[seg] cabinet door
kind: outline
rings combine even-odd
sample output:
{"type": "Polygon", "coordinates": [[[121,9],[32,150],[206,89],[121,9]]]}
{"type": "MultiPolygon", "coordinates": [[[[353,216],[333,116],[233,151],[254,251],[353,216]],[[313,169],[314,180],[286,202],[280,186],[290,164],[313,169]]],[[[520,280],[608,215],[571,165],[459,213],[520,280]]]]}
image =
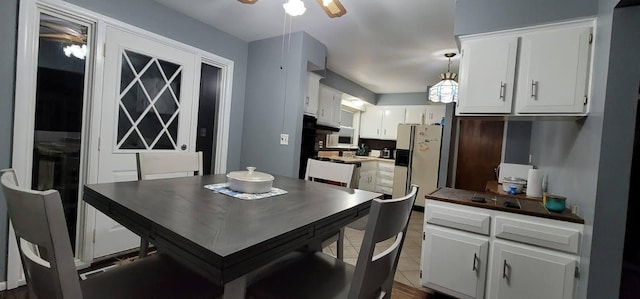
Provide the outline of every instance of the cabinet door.
{"type": "Polygon", "coordinates": [[[368,170],[364,171],[361,171],[358,189],[370,191],[374,191],[375,187],[376,180],[375,173],[376,175],[376,170],[368,170]]]}
{"type": "Polygon", "coordinates": [[[516,106],[516,113],[581,113],[585,112],[587,84],[587,75],[590,47],[589,41],[591,32],[590,28],[579,27],[575,28],[546,30],[527,34],[522,37],[516,106]]]}
{"type": "Polygon", "coordinates": [[[424,106],[406,106],[406,111],[404,123],[409,124],[424,124],[425,122],[426,107],[424,106]]]}
{"type": "MultiPolygon", "coordinates": [[[[459,298],[483,298],[484,294],[489,244],[488,238],[472,234],[431,225],[425,225],[425,237],[423,241],[422,263],[421,267],[422,273],[422,285],[459,298]]],[[[511,298],[520,298],[516,296],[511,298]]]]}
{"type": "Polygon", "coordinates": [[[372,107],[367,109],[365,112],[361,113],[360,124],[360,137],[363,138],[380,139],[380,129],[382,121],[382,110],[376,107],[372,107]]]}
{"type": "Polygon", "coordinates": [[[323,86],[325,85],[320,85],[319,98],[317,116],[317,123],[324,125],[331,126],[333,125],[333,112],[334,92],[330,88],[323,86]]]}
{"type": "Polygon", "coordinates": [[[341,121],[340,122],[341,113],[342,93],[337,91],[334,91],[333,96],[333,103],[332,101],[333,106],[331,107],[332,111],[332,118],[331,122],[332,126],[336,127],[340,127],[341,121]]]}
{"type": "Polygon", "coordinates": [[[511,113],[515,78],[516,60],[518,37],[499,37],[465,40],[461,41],[462,55],[460,66],[459,91],[456,114],[475,113],[511,113]]]}
{"type": "Polygon", "coordinates": [[[442,119],[445,117],[446,111],[446,105],[438,104],[435,104],[431,105],[427,105],[426,108],[425,119],[424,123],[426,124],[441,123],[442,119]]]}
{"type": "Polygon", "coordinates": [[[498,241],[493,241],[492,269],[490,276],[490,283],[487,294],[489,298],[498,298],[502,299],[515,298],[526,299],[530,298],[569,299],[573,298],[573,294],[575,282],[575,268],[577,264],[576,259],[572,256],[549,250],[542,249],[530,246],[498,241]]]}
{"type": "Polygon", "coordinates": [[[383,107],[383,112],[380,139],[391,140],[396,140],[397,136],[397,129],[399,124],[404,123],[405,113],[405,107],[383,107]]]}
{"type": "Polygon", "coordinates": [[[318,108],[319,86],[320,85],[319,81],[322,77],[320,75],[310,72],[308,74],[308,82],[307,93],[305,99],[304,113],[308,115],[317,116],[318,108]]]}

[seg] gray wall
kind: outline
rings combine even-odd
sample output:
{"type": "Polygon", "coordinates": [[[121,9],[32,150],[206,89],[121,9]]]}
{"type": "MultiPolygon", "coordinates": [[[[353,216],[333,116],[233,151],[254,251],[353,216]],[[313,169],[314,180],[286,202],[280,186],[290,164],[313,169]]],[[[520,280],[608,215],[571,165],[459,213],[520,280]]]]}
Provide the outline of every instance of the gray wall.
{"type": "MultiPolygon", "coordinates": [[[[0,39],[4,42],[0,50],[0,129],[0,161],[0,169],[11,167],[12,147],[13,119],[13,111],[15,80],[15,64],[17,24],[17,18],[18,0],[5,0],[0,3],[0,39]]],[[[0,191],[0,281],[6,281],[6,268],[8,225],[8,221],[6,205],[3,194],[0,191]]]]}
{"type": "Polygon", "coordinates": [[[325,77],[319,82],[325,85],[331,87],[335,89],[351,95],[367,102],[371,104],[376,104],[376,95],[372,92],[365,88],[344,77],[329,70],[316,72],[325,77]]]}
{"type": "Polygon", "coordinates": [[[454,33],[456,36],[460,35],[480,33],[537,25],[545,23],[578,18],[582,18],[586,16],[595,16],[598,12],[598,0],[538,0],[534,1],[520,0],[457,0],[456,3],[454,33]]]}
{"type": "Polygon", "coordinates": [[[507,130],[505,140],[505,151],[503,157],[503,162],[507,163],[528,164],[529,162],[530,145],[532,130],[532,122],[526,121],[506,121],[507,130]]]}
{"type": "Polygon", "coordinates": [[[242,157],[241,162],[242,166],[255,166],[260,170],[273,174],[296,177],[298,173],[302,127],[303,101],[307,87],[307,66],[309,62],[316,66],[324,67],[324,62],[326,54],[326,47],[306,33],[298,32],[291,35],[290,44],[282,62],[282,37],[277,37],[256,41],[249,43],[249,52],[243,138],[242,157]],[[280,145],[279,140],[281,133],[289,134],[289,146],[280,145]]]}
{"type": "Polygon", "coordinates": [[[453,159],[451,159],[452,150],[455,146],[455,140],[453,137],[455,130],[454,124],[456,124],[455,117],[455,103],[446,104],[445,113],[445,120],[442,135],[440,156],[440,160],[438,180],[438,187],[446,187],[449,180],[449,174],[453,172],[453,159]]]}
{"type": "Polygon", "coordinates": [[[246,78],[248,43],[196,20],[179,13],[151,0],[138,0],[134,1],[124,0],[64,0],[66,1],[124,22],[201,49],[234,61],[233,85],[230,124],[229,143],[229,149],[227,161],[227,170],[238,170],[240,163],[240,151],[236,150],[241,147],[242,126],[246,78]]]}
{"type": "Polygon", "coordinates": [[[426,105],[431,103],[427,101],[427,92],[419,92],[417,93],[398,93],[380,94],[376,94],[376,105],[426,105]]]}
{"type": "MultiPolygon", "coordinates": [[[[604,121],[600,154],[597,191],[597,200],[595,204],[595,216],[593,228],[593,244],[591,250],[592,256],[597,257],[591,260],[590,273],[591,271],[588,293],[589,298],[618,298],[624,241],[627,206],[630,185],[637,182],[629,182],[633,152],[634,136],[638,98],[638,88],[640,81],[640,33],[640,6],[621,9],[616,9],[613,16],[609,64],[604,112],[604,121]]],[[[603,1],[603,14],[608,14],[613,1],[603,1]]]]}

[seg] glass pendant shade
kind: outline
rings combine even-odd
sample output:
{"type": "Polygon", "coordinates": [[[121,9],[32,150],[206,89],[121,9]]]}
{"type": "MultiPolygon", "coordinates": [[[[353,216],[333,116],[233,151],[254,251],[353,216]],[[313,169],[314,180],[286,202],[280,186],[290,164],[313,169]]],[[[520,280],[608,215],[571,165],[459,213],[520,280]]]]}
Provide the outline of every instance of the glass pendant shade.
{"type": "Polygon", "coordinates": [[[458,84],[455,80],[458,74],[455,73],[444,73],[440,75],[442,80],[433,86],[429,90],[429,100],[433,102],[439,102],[446,103],[457,102],[457,98],[458,84]]]}
{"type": "Polygon", "coordinates": [[[301,0],[289,0],[289,1],[283,4],[283,9],[284,7],[285,12],[291,16],[299,16],[303,14],[306,10],[306,8],[301,0]]]}

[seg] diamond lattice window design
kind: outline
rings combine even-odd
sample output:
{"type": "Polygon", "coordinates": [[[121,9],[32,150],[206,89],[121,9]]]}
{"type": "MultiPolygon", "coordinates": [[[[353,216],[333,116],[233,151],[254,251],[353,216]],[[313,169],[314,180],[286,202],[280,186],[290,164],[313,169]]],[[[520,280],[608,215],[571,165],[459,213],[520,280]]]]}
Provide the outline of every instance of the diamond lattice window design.
{"type": "Polygon", "coordinates": [[[141,149],[145,150],[160,149],[177,149],[178,119],[180,108],[180,87],[182,66],[156,58],[127,50],[123,50],[122,57],[119,102],[117,137],[117,149],[141,149]]]}

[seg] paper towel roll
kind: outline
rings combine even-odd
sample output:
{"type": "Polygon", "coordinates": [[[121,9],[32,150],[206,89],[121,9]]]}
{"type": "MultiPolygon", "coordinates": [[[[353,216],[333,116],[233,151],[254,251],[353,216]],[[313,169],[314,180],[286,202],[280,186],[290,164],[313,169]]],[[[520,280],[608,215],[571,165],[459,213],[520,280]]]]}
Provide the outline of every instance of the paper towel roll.
{"type": "Polygon", "coordinates": [[[527,186],[526,195],[532,197],[542,197],[542,181],[544,176],[543,172],[539,169],[530,169],[528,172],[527,186]]]}

